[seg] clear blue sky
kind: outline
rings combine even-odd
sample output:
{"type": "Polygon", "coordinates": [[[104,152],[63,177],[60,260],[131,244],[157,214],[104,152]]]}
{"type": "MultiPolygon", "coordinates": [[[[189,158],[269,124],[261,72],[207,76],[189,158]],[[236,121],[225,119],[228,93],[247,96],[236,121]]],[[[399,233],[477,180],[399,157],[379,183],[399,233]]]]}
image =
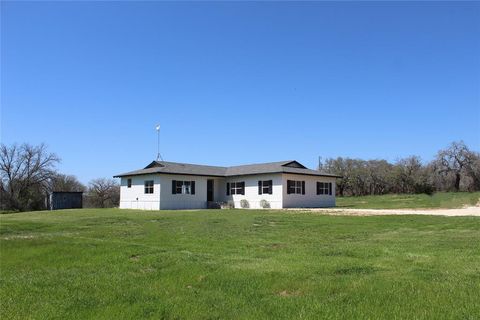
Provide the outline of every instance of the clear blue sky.
{"type": "Polygon", "coordinates": [[[480,4],[476,2],[357,2],[200,3],[122,2],[1,2],[1,142],[8,144],[16,142],[45,143],[62,158],[61,171],[75,175],[83,182],[143,167],[156,157],[155,123],[161,123],[161,152],[165,160],[216,165],[226,165],[296,159],[308,166],[315,168],[318,156],[398,159],[415,153],[427,161],[452,141],[462,139],[473,149],[480,150],[480,4]]]}

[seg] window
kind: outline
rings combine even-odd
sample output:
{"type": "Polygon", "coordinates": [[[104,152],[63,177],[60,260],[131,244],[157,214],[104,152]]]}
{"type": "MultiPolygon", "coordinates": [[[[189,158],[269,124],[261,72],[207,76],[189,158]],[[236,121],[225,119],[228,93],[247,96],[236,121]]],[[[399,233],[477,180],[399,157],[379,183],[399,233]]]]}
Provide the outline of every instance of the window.
{"type": "Polygon", "coordinates": [[[154,192],[154,181],[152,180],[148,180],[144,182],[144,193],[147,194],[153,194],[154,192]]]}
{"type": "Polygon", "coordinates": [[[287,194],[305,194],[305,181],[299,181],[287,180],[287,194]]]}
{"type": "Polygon", "coordinates": [[[189,194],[194,195],[195,193],[195,181],[184,181],[172,180],[172,194],[189,194]]]}
{"type": "Polygon", "coordinates": [[[302,182],[300,181],[295,181],[295,193],[300,194],[302,191],[302,182]]]}
{"type": "Polygon", "coordinates": [[[127,188],[131,188],[132,183],[132,179],[130,178],[128,179],[127,180],[127,188]]]}
{"type": "Polygon", "coordinates": [[[176,181],[176,194],[191,194],[191,181],[176,181]]]}
{"type": "Polygon", "coordinates": [[[236,195],[234,194],[240,195],[244,195],[245,193],[245,182],[229,182],[231,183],[227,183],[227,195],[236,195]]]}
{"type": "Polygon", "coordinates": [[[264,194],[272,194],[273,192],[272,188],[273,182],[272,180],[268,180],[264,181],[258,181],[258,193],[259,195],[264,194]]]}
{"type": "Polygon", "coordinates": [[[332,183],[322,182],[317,182],[317,195],[332,195],[332,183]]]}

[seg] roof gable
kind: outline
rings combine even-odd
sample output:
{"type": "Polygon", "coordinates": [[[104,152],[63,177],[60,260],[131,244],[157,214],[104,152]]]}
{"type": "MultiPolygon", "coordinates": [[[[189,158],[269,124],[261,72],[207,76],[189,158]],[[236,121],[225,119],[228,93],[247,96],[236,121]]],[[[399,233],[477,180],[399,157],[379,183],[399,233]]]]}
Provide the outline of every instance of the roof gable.
{"type": "Polygon", "coordinates": [[[289,167],[296,168],[307,169],[306,167],[297,161],[293,160],[294,161],[291,161],[282,165],[284,167],[289,167]]]}
{"type": "Polygon", "coordinates": [[[143,169],[147,169],[157,167],[163,167],[165,166],[161,163],[157,161],[153,161],[143,169]]]}

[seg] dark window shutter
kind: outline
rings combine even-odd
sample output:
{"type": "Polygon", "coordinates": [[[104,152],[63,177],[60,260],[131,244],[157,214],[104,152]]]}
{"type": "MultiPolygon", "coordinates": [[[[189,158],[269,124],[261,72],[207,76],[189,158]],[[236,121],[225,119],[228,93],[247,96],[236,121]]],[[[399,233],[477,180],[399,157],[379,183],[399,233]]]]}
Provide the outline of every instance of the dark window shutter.
{"type": "Polygon", "coordinates": [[[329,183],[328,186],[329,195],[332,195],[332,183],[329,183]]]}
{"type": "Polygon", "coordinates": [[[287,194],[290,194],[291,192],[291,180],[287,180],[287,194]]]}
{"type": "Polygon", "coordinates": [[[302,194],[305,194],[305,181],[302,181],[302,194]]]}
{"type": "Polygon", "coordinates": [[[176,194],[176,180],[172,180],[172,194],[176,194]]]}
{"type": "Polygon", "coordinates": [[[245,182],[241,182],[241,194],[244,195],[245,195],[245,182]]]}
{"type": "Polygon", "coordinates": [[[320,182],[316,182],[316,194],[319,195],[320,193],[320,182]]]}
{"type": "Polygon", "coordinates": [[[269,180],[269,194],[273,194],[273,181],[271,180],[269,180]]]}
{"type": "Polygon", "coordinates": [[[258,194],[261,195],[262,193],[262,181],[258,181],[258,194]]]}
{"type": "Polygon", "coordinates": [[[191,181],[191,194],[194,195],[195,193],[195,181],[191,181]]]}
{"type": "Polygon", "coordinates": [[[227,196],[230,195],[230,183],[227,182],[226,187],[226,194],[227,196]]]}

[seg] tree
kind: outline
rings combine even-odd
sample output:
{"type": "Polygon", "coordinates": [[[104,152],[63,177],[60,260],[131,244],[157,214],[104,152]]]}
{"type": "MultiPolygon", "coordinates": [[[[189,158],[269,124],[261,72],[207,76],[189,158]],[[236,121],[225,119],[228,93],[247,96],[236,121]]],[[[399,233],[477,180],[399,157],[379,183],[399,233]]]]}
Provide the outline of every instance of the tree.
{"type": "Polygon", "coordinates": [[[53,153],[49,153],[46,146],[42,144],[35,146],[27,144],[7,146],[1,143],[0,148],[0,178],[1,182],[0,186],[2,207],[6,209],[15,210],[29,210],[41,209],[44,205],[45,194],[47,189],[47,183],[55,173],[55,166],[61,160],[53,153]]]}
{"type": "Polygon", "coordinates": [[[428,168],[423,165],[419,156],[411,156],[409,157],[398,160],[395,164],[393,176],[394,180],[393,192],[400,193],[432,193],[433,189],[432,183],[428,177],[429,173],[428,168]]]}
{"type": "Polygon", "coordinates": [[[368,160],[345,158],[327,158],[323,164],[319,166],[321,170],[342,176],[342,178],[337,179],[337,194],[341,196],[348,195],[356,196],[369,194],[404,193],[425,193],[430,194],[434,191],[464,190],[469,191],[480,190],[480,153],[469,150],[462,141],[452,143],[447,149],[439,151],[435,160],[424,165],[418,156],[412,156],[399,160],[392,164],[384,160],[368,160]]]}
{"type": "Polygon", "coordinates": [[[319,160],[319,171],[323,171],[341,176],[342,177],[337,179],[336,189],[339,195],[343,197],[347,188],[349,181],[350,176],[347,171],[347,162],[341,157],[334,159],[329,157],[323,165],[319,160]]]}
{"type": "Polygon", "coordinates": [[[77,192],[85,192],[87,188],[74,176],[72,175],[61,174],[57,173],[57,174],[53,175],[49,182],[49,190],[52,191],[77,192]]]}
{"type": "Polygon", "coordinates": [[[465,173],[471,180],[471,184],[468,189],[473,191],[476,190],[480,190],[480,153],[472,151],[469,151],[467,154],[468,161],[465,167],[465,173]]]}
{"type": "Polygon", "coordinates": [[[111,179],[104,178],[95,179],[89,182],[88,196],[89,200],[91,206],[103,208],[108,207],[118,206],[119,202],[120,194],[120,186],[115,180],[111,179]]]}
{"type": "Polygon", "coordinates": [[[392,165],[385,160],[370,160],[366,162],[366,169],[368,173],[368,193],[372,195],[380,194],[384,194],[389,192],[391,187],[391,179],[392,165]]]}
{"type": "Polygon", "coordinates": [[[454,142],[446,149],[440,150],[437,156],[437,169],[439,173],[445,175],[449,174],[453,174],[454,178],[454,190],[459,192],[462,174],[465,169],[472,164],[472,159],[470,156],[471,152],[462,140],[458,142],[454,142]]]}

